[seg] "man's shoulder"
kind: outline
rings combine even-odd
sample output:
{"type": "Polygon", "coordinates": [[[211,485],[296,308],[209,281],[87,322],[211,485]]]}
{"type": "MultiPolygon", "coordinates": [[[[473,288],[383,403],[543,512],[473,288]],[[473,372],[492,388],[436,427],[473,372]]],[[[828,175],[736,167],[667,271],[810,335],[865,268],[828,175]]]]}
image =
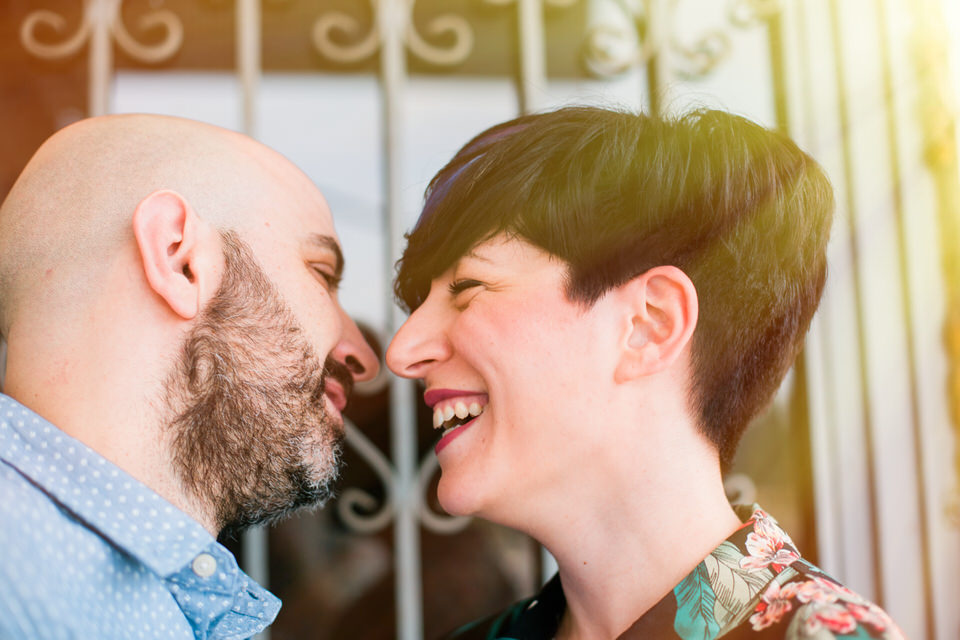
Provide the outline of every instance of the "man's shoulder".
{"type": "Polygon", "coordinates": [[[852,637],[874,638],[888,640],[901,640],[905,637],[888,614],[876,604],[848,588],[813,564],[801,559],[791,564],[764,588],[756,605],[734,630],[722,636],[731,640],[739,638],[764,638],[790,640],[813,637],[824,640],[831,638],[852,637]]]}
{"type": "MultiPolygon", "coordinates": [[[[132,638],[142,631],[150,638],[193,638],[189,625],[164,584],[158,577],[9,465],[0,460],[0,639],[25,638],[52,640],[83,638],[132,638]]],[[[77,487],[80,493],[94,489],[77,487]]]]}
{"type": "Polygon", "coordinates": [[[9,604],[15,599],[27,602],[54,602],[74,599],[79,594],[71,586],[110,565],[118,552],[96,533],[88,528],[41,489],[10,466],[0,461],[0,581],[1,599],[9,604]]]}
{"type": "Polygon", "coordinates": [[[5,462],[0,461],[0,572],[0,637],[66,638],[71,636],[61,621],[70,620],[73,611],[85,605],[66,574],[71,569],[79,573],[76,563],[84,550],[80,542],[86,536],[74,529],[79,525],[43,491],[5,462]]]}
{"type": "Polygon", "coordinates": [[[32,540],[50,535],[52,528],[59,526],[69,526],[69,517],[49,495],[23,475],[15,468],[0,459],[0,551],[8,557],[10,549],[24,543],[33,544],[32,540]]]}
{"type": "Polygon", "coordinates": [[[16,579],[18,583],[25,584],[39,580],[46,574],[55,574],[64,570],[63,565],[53,562],[55,558],[68,554],[72,563],[83,559],[94,560],[94,555],[82,553],[87,547],[107,544],[97,535],[88,529],[44,491],[6,463],[0,461],[0,555],[3,559],[0,575],[2,580],[16,579]]]}

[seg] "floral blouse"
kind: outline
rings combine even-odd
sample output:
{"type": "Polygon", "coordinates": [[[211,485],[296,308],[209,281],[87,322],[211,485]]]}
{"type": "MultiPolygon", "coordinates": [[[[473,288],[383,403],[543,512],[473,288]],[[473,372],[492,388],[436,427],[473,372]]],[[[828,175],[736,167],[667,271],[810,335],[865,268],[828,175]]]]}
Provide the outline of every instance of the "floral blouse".
{"type": "MultiPolygon", "coordinates": [[[[903,639],[902,633],[882,609],[853,592],[802,558],[789,537],[772,517],[754,504],[745,523],[689,573],[686,578],[619,636],[618,640],[653,639],[712,640],[716,638],[741,639],[828,640],[834,638],[874,638],[886,640],[903,639]]],[[[558,574],[534,597],[518,602],[499,614],[463,627],[449,636],[458,640],[548,640],[554,637],[566,605],[558,574]]]]}

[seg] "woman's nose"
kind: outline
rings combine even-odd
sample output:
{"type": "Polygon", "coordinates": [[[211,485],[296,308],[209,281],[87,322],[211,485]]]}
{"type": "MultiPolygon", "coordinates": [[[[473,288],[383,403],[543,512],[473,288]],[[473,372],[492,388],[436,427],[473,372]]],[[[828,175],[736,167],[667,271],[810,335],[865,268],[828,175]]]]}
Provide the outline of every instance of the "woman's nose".
{"type": "Polygon", "coordinates": [[[387,366],[398,376],[409,378],[422,378],[436,364],[450,358],[451,350],[442,321],[436,313],[431,313],[425,301],[424,305],[414,311],[395,334],[387,350],[386,359],[387,366]]]}

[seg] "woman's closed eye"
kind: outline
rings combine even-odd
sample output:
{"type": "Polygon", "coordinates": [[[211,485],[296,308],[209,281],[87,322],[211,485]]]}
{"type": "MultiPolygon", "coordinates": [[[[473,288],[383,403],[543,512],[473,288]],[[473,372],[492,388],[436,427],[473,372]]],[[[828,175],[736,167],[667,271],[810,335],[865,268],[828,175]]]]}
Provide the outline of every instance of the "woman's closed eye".
{"type": "Polygon", "coordinates": [[[449,292],[454,297],[466,290],[475,287],[481,286],[484,284],[479,281],[472,279],[459,279],[451,282],[448,287],[449,292]]]}

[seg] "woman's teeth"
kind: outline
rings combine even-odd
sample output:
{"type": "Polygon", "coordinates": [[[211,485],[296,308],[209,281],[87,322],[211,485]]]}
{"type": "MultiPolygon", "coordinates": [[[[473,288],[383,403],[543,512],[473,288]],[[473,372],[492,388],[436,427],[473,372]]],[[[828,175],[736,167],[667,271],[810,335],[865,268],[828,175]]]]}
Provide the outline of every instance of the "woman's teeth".
{"type": "Polygon", "coordinates": [[[478,402],[474,401],[468,405],[462,401],[435,406],[434,411],[433,422],[434,428],[450,428],[460,424],[445,424],[454,420],[455,417],[457,421],[463,420],[469,416],[474,417],[482,413],[484,408],[478,402]]]}

